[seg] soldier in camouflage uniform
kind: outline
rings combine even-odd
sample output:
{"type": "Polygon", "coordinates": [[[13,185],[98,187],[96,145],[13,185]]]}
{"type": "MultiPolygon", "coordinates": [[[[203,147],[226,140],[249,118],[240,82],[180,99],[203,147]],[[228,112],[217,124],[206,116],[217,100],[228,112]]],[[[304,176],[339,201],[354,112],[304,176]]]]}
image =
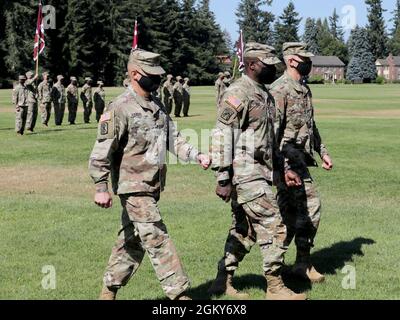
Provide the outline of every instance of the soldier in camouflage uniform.
{"type": "Polygon", "coordinates": [[[12,97],[12,103],[15,107],[16,101],[16,89],[19,83],[20,82],[16,81],[14,83],[13,81],[12,97]]]}
{"type": "Polygon", "coordinates": [[[37,88],[36,81],[38,77],[38,74],[34,75],[33,71],[28,71],[26,74],[27,79],[25,83],[25,85],[28,90],[28,111],[27,115],[26,128],[29,132],[33,132],[36,125],[37,116],[38,116],[37,93],[37,88]]]}
{"type": "Polygon", "coordinates": [[[183,113],[184,117],[188,117],[188,115],[190,104],[190,92],[189,79],[187,76],[185,79],[184,77],[183,92],[183,113]]]}
{"type": "Polygon", "coordinates": [[[53,86],[52,91],[52,98],[54,107],[55,119],[55,125],[57,126],[61,126],[63,121],[65,111],[66,95],[65,88],[63,84],[64,77],[62,75],[58,75],[56,84],[53,86]]]}
{"type": "Polygon", "coordinates": [[[90,116],[92,112],[93,105],[92,94],[92,90],[91,83],[92,85],[92,80],[90,77],[86,77],[85,80],[85,84],[82,88],[81,93],[81,99],[83,103],[84,113],[84,123],[90,123],[90,116]]]}
{"type": "Polygon", "coordinates": [[[212,158],[212,167],[217,173],[217,195],[227,202],[231,199],[233,222],[226,241],[224,255],[219,262],[217,277],[209,291],[212,294],[226,294],[235,298],[247,298],[246,294],[238,292],[232,285],[233,274],[245,256],[256,243],[260,246],[263,258],[263,268],[267,283],[266,299],[277,300],[304,300],[306,295],[295,293],[285,286],[280,276],[287,248],[284,244],[286,229],[282,222],[272,185],[279,179],[287,179],[288,183],[299,178],[290,170],[284,172],[283,159],[276,145],[274,130],[274,115],[275,111],[273,99],[266,88],[276,77],[276,64],[280,63],[273,47],[253,42],[249,42],[245,48],[245,74],[225,91],[222,98],[216,128],[213,133],[212,158]]]}
{"type": "Polygon", "coordinates": [[[221,89],[221,86],[224,80],[224,76],[225,77],[223,72],[221,72],[218,74],[218,78],[215,83],[216,97],[216,102],[218,107],[220,104],[221,99],[223,92],[221,89]]]}
{"type": "Polygon", "coordinates": [[[100,119],[100,118],[104,111],[105,105],[105,96],[104,83],[101,81],[99,81],[97,82],[98,86],[94,92],[93,98],[96,112],[96,119],[98,123],[100,119]]]}
{"type": "Polygon", "coordinates": [[[323,144],[314,120],[314,111],[311,92],[305,81],[312,69],[312,63],[310,58],[314,55],[308,51],[305,43],[284,43],[283,48],[283,53],[287,69],[283,76],[270,87],[276,102],[276,134],[280,148],[285,158],[285,164],[299,175],[302,183],[296,188],[288,188],[283,185],[279,185],[278,200],[284,222],[287,227],[287,236],[286,245],[289,245],[294,237],[297,249],[296,263],[292,270],[293,274],[300,276],[313,282],[320,282],[324,280],[324,276],[315,270],[311,262],[310,253],[320,221],[320,200],[308,167],[317,165],[314,156],[314,151],[319,154],[323,162],[323,168],[331,170],[333,165],[327,149],[323,144]]]}
{"type": "Polygon", "coordinates": [[[162,87],[163,101],[165,107],[166,107],[168,114],[171,114],[173,106],[173,88],[174,86],[172,82],[173,76],[170,74],[167,75],[167,79],[164,83],[162,87]]]}
{"type": "Polygon", "coordinates": [[[232,82],[232,80],[233,80],[229,71],[226,71],[224,74],[223,85],[222,90],[224,91],[229,87],[232,82]]]}
{"type": "Polygon", "coordinates": [[[38,99],[39,101],[41,114],[42,124],[47,127],[51,115],[52,99],[52,83],[50,78],[49,80],[49,74],[46,72],[42,74],[43,80],[39,85],[38,88],[38,99]]]}
{"type": "Polygon", "coordinates": [[[100,295],[101,299],[115,299],[118,288],[126,285],[129,279],[135,274],[147,252],[163,289],[166,295],[171,299],[188,299],[184,294],[189,286],[189,280],[184,271],[175,247],[162,220],[157,203],[165,184],[166,172],[165,156],[168,149],[184,161],[196,161],[206,170],[210,164],[208,156],[201,154],[178,133],[160,100],[150,94],[160,85],[161,77],[165,72],[159,64],[160,55],[138,49],[131,52],[128,65],[131,83],[127,90],[108,106],[100,121],[97,141],[90,157],[89,169],[96,186],[95,203],[104,208],[112,207],[112,199],[108,189],[108,179],[111,171],[113,190],[120,198],[123,209],[122,214],[122,224],[117,241],[112,251],[104,278],[104,286],[100,295]]]}
{"type": "Polygon", "coordinates": [[[177,76],[176,78],[176,82],[173,87],[173,93],[175,108],[175,112],[174,110],[175,117],[177,117],[179,118],[181,113],[183,100],[183,80],[181,76],[177,76]]]}
{"type": "Polygon", "coordinates": [[[72,76],[71,78],[70,76],[70,81],[71,81],[66,90],[67,94],[67,104],[69,113],[68,120],[70,124],[71,125],[75,125],[76,117],[78,108],[79,100],[79,92],[77,78],[72,76]]]}
{"type": "Polygon", "coordinates": [[[23,135],[27,118],[28,106],[28,96],[29,92],[25,85],[26,77],[25,75],[19,75],[19,84],[15,87],[14,94],[14,98],[16,110],[16,115],[15,130],[18,135],[23,135]]]}

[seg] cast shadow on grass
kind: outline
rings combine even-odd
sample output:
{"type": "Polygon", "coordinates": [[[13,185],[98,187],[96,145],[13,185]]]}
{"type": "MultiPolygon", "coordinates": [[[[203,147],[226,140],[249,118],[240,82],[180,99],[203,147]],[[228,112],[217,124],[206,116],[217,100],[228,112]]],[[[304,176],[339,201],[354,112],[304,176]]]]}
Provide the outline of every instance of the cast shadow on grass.
{"type": "MultiPolygon", "coordinates": [[[[319,250],[312,254],[312,261],[318,271],[324,274],[333,275],[337,273],[337,270],[341,270],[347,263],[353,261],[353,256],[364,256],[364,252],[362,250],[362,245],[371,245],[376,243],[374,240],[362,237],[358,237],[350,241],[342,241],[334,244],[330,247],[319,250]]],[[[262,290],[266,290],[266,280],[262,275],[250,274],[234,277],[234,285],[237,290],[246,292],[250,288],[262,290]]],[[[284,275],[283,278],[285,285],[297,293],[301,293],[309,290],[312,288],[312,284],[308,281],[294,278],[288,275],[284,275]]],[[[190,289],[188,293],[191,298],[198,300],[208,300],[212,298],[207,291],[211,286],[213,281],[212,280],[191,289],[190,289]]]]}
{"type": "Polygon", "coordinates": [[[15,128],[0,128],[0,131],[8,131],[15,130],[15,128]]]}

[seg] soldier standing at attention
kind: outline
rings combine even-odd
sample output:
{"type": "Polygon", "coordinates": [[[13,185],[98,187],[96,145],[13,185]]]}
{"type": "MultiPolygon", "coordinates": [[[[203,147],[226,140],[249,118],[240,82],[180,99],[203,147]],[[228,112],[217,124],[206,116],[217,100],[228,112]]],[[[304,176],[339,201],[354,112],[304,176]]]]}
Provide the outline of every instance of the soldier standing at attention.
{"type": "Polygon", "coordinates": [[[92,90],[91,83],[92,85],[92,80],[90,77],[86,77],[84,86],[82,88],[81,95],[81,99],[83,103],[84,115],[84,123],[90,123],[90,116],[92,112],[93,104],[92,94],[92,90]]]}
{"type": "Polygon", "coordinates": [[[55,115],[55,125],[57,126],[61,126],[63,121],[65,110],[66,97],[65,88],[63,84],[64,77],[62,75],[58,75],[57,78],[57,83],[53,86],[52,93],[52,98],[54,107],[55,115]]]}
{"type": "Polygon", "coordinates": [[[25,126],[27,118],[28,106],[28,90],[25,85],[26,77],[25,75],[19,75],[19,83],[15,89],[14,95],[16,110],[16,115],[15,130],[17,134],[22,136],[24,133],[25,126]]]}
{"type": "Polygon", "coordinates": [[[46,72],[42,73],[43,81],[39,84],[38,89],[38,98],[40,105],[42,124],[47,127],[50,117],[51,113],[52,101],[52,82],[50,78],[49,80],[49,74],[46,72]]]}
{"type": "Polygon", "coordinates": [[[190,104],[190,92],[189,79],[187,76],[185,79],[184,77],[183,92],[183,113],[184,117],[188,117],[188,115],[190,104]]]}
{"type": "Polygon", "coordinates": [[[221,85],[224,80],[224,74],[225,73],[221,72],[218,74],[218,78],[215,83],[216,96],[216,100],[217,106],[219,106],[221,98],[223,92],[221,92],[221,85]]]}
{"type": "Polygon", "coordinates": [[[113,191],[119,195],[122,206],[122,225],[104,276],[104,285],[99,299],[114,300],[118,289],[125,285],[138,269],[147,251],[149,257],[166,296],[171,299],[187,300],[185,293],[189,286],[189,280],[183,268],[175,247],[169,236],[157,203],[164,186],[166,174],[166,154],[167,150],[185,161],[196,161],[206,170],[210,164],[209,157],[200,153],[178,133],[162,102],[151,95],[161,83],[161,76],[166,72],[159,64],[161,55],[137,49],[130,53],[128,67],[131,83],[127,90],[108,106],[99,123],[98,136],[89,163],[90,174],[96,185],[95,203],[101,207],[109,209],[112,205],[112,199],[108,189],[108,179],[111,172],[113,191]]]}
{"type": "Polygon", "coordinates": [[[264,275],[267,281],[266,300],[305,300],[305,294],[296,294],[284,285],[281,274],[286,248],[284,244],[286,233],[272,187],[277,178],[285,179],[289,183],[299,179],[293,171],[283,169],[283,159],[276,144],[274,133],[274,102],[265,85],[275,81],[276,65],[280,63],[272,46],[251,42],[246,45],[244,54],[245,74],[228,88],[222,98],[216,128],[213,133],[212,166],[217,173],[217,195],[227,202],[231,199],[233,222],[226,241],[223,258],[219,261],[217,277],[209,291],[212,294],[224,294],[237,298],[245,298],[249,295],[237,291],[232,284],[233,275],[239,264],[257,242],[260,247],[263,258],[264,275]]]}
{"type": "Polygon", "coordinates": [[[93,98],[96,112],[96,119],[98,123],[100,119],[100,118],[104,111],[105,105],[105,92],[104,87],[103,89],[104,83],[101,81],[99,81],[97,82],[98,86],[94,92],[93,98]]]}
{"type": "Polygon", "coordinates": [[[162,87],[163,100],[164,106],[165,106],[168,113],[169,114],[171,114],[173,106],[173,93],[174,87],[172,82],[173,76],[170,74],[167,75],[167,79],[164,83],[162,87]]]}
{"type": "Polygon", "coordinates": [[[223,90],[226,90],[230,85],[231,84],[233,79],[232,80],[231,75],[229,71],[227,71],[224,73],[223,86],[223,90]]]}
{"type": "Polygon", "coordinates": [[[34,75],[33,71],[28,71],[26,74],[27,79],[25,83],[26,87],[28,91],[28,101],[27,99],[28,106],[26,126],[27,131],[33,133],[36,123],[38,114],[37,95],[37,87],[36,83],[35,83],[38,78],[38,74],[34,75]]]}
{"type": "Polygon", "coordinates": [[[292,274],[302,277],[314,283],[323,281],[325,277],[315,269],[311,262],[310,251],[314,244],[314,240],[320,221],[320,200],[308,168],[310,166],[317,166],[314,156],[314,151],[319,154],[323,162],[323,169],[330,170],[334,167],[327,149],[322,141],[314,119],[314,110],[312,102],[312,95],[310,89],[306,83],[306,79],[311,71],[312,63],[310,58],[314,55],[309,52],[305,43],[284,43],[283,48],[284,59],[287,69],[283,76],[273,83],[271,90],[276,102],[276,134],[280,148],[285,158],[285,164],[298,174],[301,178],[301,184],[295,188],[288,188],[282,185],[279,186],[278,201],[287,231],[286,245],[289,246],[294,237],[297,250],[296,262],[292,270],[292,274]]]}
{"type": "Polygon", "coordinates": [[[69,115],[68,120],[70,124],[71,125],[75,125],[76,117],[78,108],[79,98],[79,91],[77,83],[77,78],[73,76],[71,77],[70,78],[70,82],[71,81],[66,90],[67,94],[67,100],[69,115]]]}
{"type": "Polygon", "coordinates": [[[181,76],[177,76],[176,79],[177,80],[173,88],[173,94],[175,106],[175,112],[173,113],[176,115],[174,116],[179,118],[182,109],[183,97],[183,80],[181,76]]]}

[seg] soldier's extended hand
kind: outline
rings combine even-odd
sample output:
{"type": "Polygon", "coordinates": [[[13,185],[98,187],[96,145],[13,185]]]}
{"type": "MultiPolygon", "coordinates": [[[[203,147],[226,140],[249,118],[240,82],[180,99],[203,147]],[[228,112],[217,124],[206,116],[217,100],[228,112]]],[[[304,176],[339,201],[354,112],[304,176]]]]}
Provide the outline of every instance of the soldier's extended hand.
{"type": "Polygon", "coordinates": [[[211,163],[211,160],[209,156],[201,153],[197,156],[197,160],[203,169],[206,170],[210,167],[211,163]]]}
{"type": "Polygon", "coordinates": [[[103,208],[107,209],[112,207],[112,198],[110,193],[108,192],[96,192],[94,200],[95,204],[103,208]]]}
{"type": "Polygon", "coordinates": [[[229,202],[231,197],[232,189],[232,184],[230,183],[226,184],[228,185],[222,186],[218,184],[216,189],[216,193],[220,198],[226,202],[229,202]]]}
{"type": "Polygon", "coordinates": [[[333,163],[329,155],[326,155],[322,158],[323,162],[322,166],[325,170],[329,171],[333,169],[333,163]]]}
{"type": "Polygon", "coordinates": [[[285,182],[288,187],[298,187],[302,185],[302,182],[300,177],[298,174],[291,170],[289,170],[285,172],[285,182]]]}

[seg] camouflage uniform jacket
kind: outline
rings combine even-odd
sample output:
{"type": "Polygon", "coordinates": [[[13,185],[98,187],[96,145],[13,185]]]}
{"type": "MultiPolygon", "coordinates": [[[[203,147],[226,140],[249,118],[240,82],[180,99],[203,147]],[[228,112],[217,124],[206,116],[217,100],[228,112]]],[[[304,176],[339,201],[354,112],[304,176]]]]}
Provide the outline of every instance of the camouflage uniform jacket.
{"type": "Polygon", "coordinates": [[[178,95],[182,96],[183,94],[183,86],[180,82],[176,82],[174,86],[173,85],[173,90],[174,96],[177,95],[178,95]]]}
{"type": "Polygon", "coordinates": [[[92,102],[92,87],[90,85],[86,84],[82,87],[81,98],[85,103],[90,102],[92,102]]]}
{"type": "Polygon", "coordinates": [[[15,97],[15,105],[18,106],[27,106],[28,100],[28,90],[25,85],[19,84],[15,87],[14,99],[15,97]]]}
{"type": "Polygon", "coordinates": [[[166,96],[173,96],[174,87],[171,82],[172,81],[167,80],[167,82],[166,80],[162,87],[163,91],[163,95],[166,96]]]}
{"type": "Polygon", "coordinates": [[[183,91],[184,95],[190,96],[191,90],[189,84],[185,83],[183,85],[183,91]]]}
{"type": "Polygon", "coordinates": [[[78,87],[76,85],[70,84],[69,84],[66,90],[67,92],[67,98],[70,103],[78,103],[79,91],[78,87]]]}
{"type": "Polygon", "coordinates": [[[52,96],[53,102],[55,102],[61,104],[65,103],[66,102],[66,98],[65,87],[59,82],[58,82],[53,86],[52,91],[52,96]]]}
{"type": "Polygon", "coordinates": [[[27,102],[30,103],[36,103],[37,101],[37,87],[34,79],[27,79],[25,83],[25,85],[28,91],[28,98],[27,102]]]}
{"type": "Polygon", "coordinates": [[[212,157],[212,167],[217,173],[217,180],[222,181],[231,179],[234,185],[240,185],[252,182],[252,187],[247,189],[244,194],[240,194],[238,189],[239,202],[246,202],[251,201],[263,194],[263,186],[267,181],[270,185],[282,171],[283,159],[280,155],[275,141],[274,130],[274,118],[275,110],[273,98],[268,92],[265,86],[254,81],[244,74],[226,90],[222,97],[219,108],[219,113],[216,128],[213,132],[212,157]]]}
{"type": "Polygon", "coordinates": [[[127,90],[109,105],[99,122],[98,137],[90,157],[89,166],[90,175],[96,184],[107,184],[109,175],[111,173],[114,193],[120,194],[141,193],[160,193],[165,185],[166,171],[166,150],[170,151],[184,161],[195,161],[199,152],[184,139],[176,129],[166,112],[164,107],[158,99],[152,98],[146,100],[135,93],[130,85],[127,90]]]}
{"type": "Polygon", "coordinates": [[[322,141],[314,119],[314,110],[312,102],[312,94],[310,88],[293,79],[286,73],[271,85],[271,93],[274,97],[276,105],[276,118],[275,125],[277,141],[285,158],[285,163],[292,168],[304,168],[308,166],[316,166],[317,164],[314,158],[314,150],[322,157],[328,155],[328,151],[322,141]]]}
{"type": "Polygon", "coordinates": [[[51,100],[51,95],[52,87],[48,81],[45,80],[41,82],[38,87],[38,100],[42,103],[49,103],[53,100],[51,100]]]}

